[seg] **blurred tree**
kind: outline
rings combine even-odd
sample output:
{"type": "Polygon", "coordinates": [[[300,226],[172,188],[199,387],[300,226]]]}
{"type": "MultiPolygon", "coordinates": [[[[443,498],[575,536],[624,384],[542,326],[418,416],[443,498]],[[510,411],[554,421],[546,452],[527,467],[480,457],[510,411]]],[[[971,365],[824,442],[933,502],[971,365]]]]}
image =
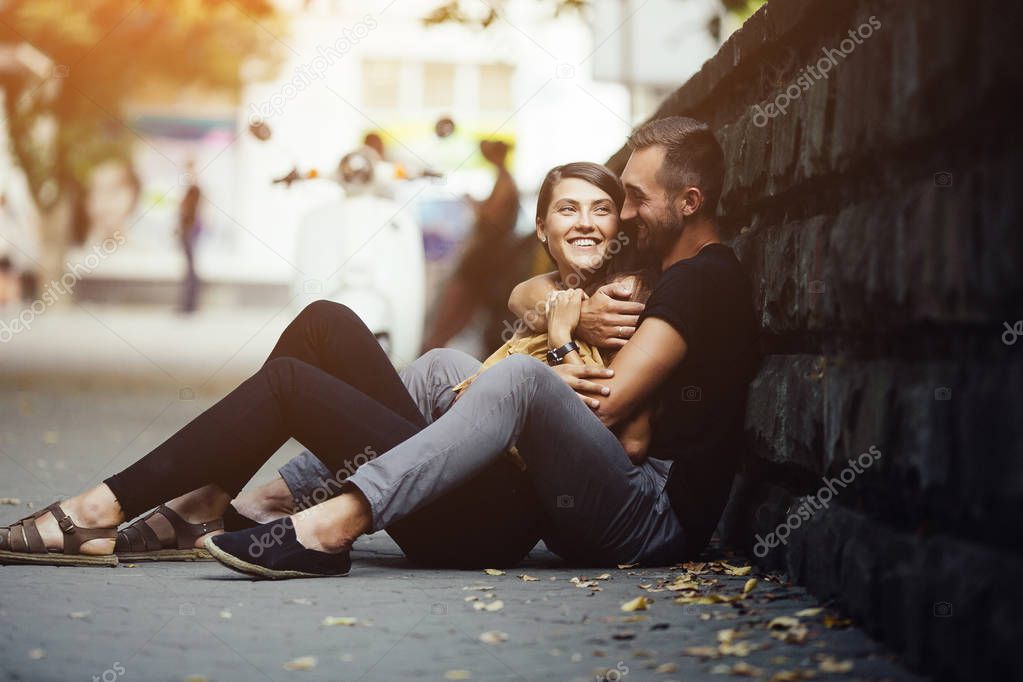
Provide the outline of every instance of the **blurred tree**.
{"type": "MultiPolygon", "coordinates": [[[[428,26],[446,23],[477,24],[484,28],[489,27],[498,16],[498,11],[504,4],[506,0],[490,0],[481,11],[466,11],[460,0],[448,0],[422,18],[424,25],[428,26]]],[[[768,1],[766,0],[718,0],[724,9],[744,20],[768,1]]],[[[563,13],[574,12],[583,13],[591,0],[549,0],[553,7],[553,17],[559,17],[563,13]]],[[[713,33],[716,28],[712,25],[707,28],[713,33]]]]}
{"type": "Polygon", "coordinates": [[[9,0],[0,3],[0,45],[29,44],[52,60],[51,72],[40,77],[28,72],[0,71],[0,87],[4,92],[4,111],[14,156],[26,174],[32,194],[42,217],[43,244],[58,249],[57,263],[65,246],[74,198],[90,168],[100,160],[112,157],[130,159],[130,147],[138,138],[123,117],[123,104],[135,93],[161,85],[168,87],[195,86],[213,91],[238,92],[241,86],[241,65],[250,58],[261,58],[265,64],[275,64],[280,43],[274,38],[283,20],[270,0],[90,0],[81,3],[64,0],[9,0]]]}

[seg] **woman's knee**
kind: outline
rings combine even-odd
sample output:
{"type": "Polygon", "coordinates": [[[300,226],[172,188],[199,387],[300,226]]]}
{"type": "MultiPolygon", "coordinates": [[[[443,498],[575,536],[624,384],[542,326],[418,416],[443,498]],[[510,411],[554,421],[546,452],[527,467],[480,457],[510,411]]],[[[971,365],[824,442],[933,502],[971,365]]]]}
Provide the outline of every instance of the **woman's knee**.
{"type": "Polygon", "coordinates": [[[266,362],[260,370],[275,391],[282,392],[287,392],[295,386],[301,374],[312,366],[293,357],[275,357],[266,362]]]}
{"type": "Polygon", "coordinates": [[[296,318],[306,321],[318,321],[334,319],[346,319],[357,318],[357,314],[347,306],[343,304],[323,299],[312,302],[306,305],[296,318]]]}

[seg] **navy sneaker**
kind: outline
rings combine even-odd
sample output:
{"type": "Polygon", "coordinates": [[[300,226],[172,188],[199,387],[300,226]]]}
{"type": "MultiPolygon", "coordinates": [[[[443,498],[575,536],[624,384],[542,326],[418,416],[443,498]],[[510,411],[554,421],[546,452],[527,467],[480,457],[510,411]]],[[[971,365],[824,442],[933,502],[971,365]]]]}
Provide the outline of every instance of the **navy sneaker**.
{"type": "Polygon", "coordinates": [[[306,549],[298,542],[290,516],[275,521],[244,530],[226,533],[206,538],[205,546],[215,560],[236,571],[264,579],[279,579],[347,576],[351,564],[349,551],[334,554],[306,549]]]}

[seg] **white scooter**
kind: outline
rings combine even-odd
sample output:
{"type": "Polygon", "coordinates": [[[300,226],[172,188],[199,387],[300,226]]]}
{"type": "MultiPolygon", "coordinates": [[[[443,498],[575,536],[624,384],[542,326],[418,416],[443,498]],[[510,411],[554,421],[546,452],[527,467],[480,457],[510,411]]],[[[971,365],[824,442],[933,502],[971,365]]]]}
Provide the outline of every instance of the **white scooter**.
{"type": "MultiPolygon", "coordinates": [[[[311,210],[301,219],[298,229],[296,266],[300,272],[293,284],[294,303],[300,308],[317,299],[325,299],[342,303],[352,309],[375,335],[396,364],[406,364],[418,356],[422,341],[425,311],[425,258],[422,234],[419,226],[387,193],[387,184],[394,174],[393,167],[379,161],[372,150],[361,149],[344,156],[337,177],[346,195],[311,210]]],[[[292,171],[289,175],[274,181],[288,184],[313,177],[292,171]]]]}

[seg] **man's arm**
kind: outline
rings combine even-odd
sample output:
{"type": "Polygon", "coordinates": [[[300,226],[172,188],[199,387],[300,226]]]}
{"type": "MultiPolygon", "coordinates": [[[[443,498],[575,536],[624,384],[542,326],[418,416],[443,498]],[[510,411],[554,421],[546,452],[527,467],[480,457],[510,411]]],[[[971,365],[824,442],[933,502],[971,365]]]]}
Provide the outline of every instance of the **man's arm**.
{"type": "MultiPolygon", "coordinates": [[[[639,314],[644,309],[644,304],[627,300],[632,293],[629,287],[622,283],[612,283],[603,286],[582,304],[582,311],[576,333],[579,339],[600,348],[621,348],[635,332],[639,314]]],[[[554,272],[534,277],[518,285],[513,289],[509,301],[509,309],[530,329],[537,332],[547,331],[545,304],[548,294],[557,289],[558,273],[554,272]]]]}
{"type": "Polygon", "coordinates": [[[687,351],[687,344],[678,331],[667,322],[659,318],[647,318],[639,327],[632,339],[615,357],[611,365],[612,377],[590,377],[590,382],[609,389],[609,394],[600,397],[599,401],[592,398],[587,401],[592,406],[593,402],[599,403],[594,412],[609,427],[632,415],[684,358],[687,351]]]}
{"type": "Polygon", "coordinates": [[[557,271],[533,277],[515,286],[511,293],[508,304],[509,310],[531,330],[537,332],[547,332],[547,321],[545,305],[549,293],[556,290],[558,275],[557,271]]]}

